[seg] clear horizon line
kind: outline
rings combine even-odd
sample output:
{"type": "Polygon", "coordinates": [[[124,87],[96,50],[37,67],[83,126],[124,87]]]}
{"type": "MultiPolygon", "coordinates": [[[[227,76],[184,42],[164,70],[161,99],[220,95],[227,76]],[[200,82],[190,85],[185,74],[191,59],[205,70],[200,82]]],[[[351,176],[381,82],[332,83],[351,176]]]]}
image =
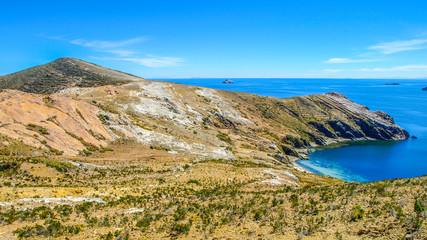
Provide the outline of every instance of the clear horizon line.
{"type": "Polygon", "coordinates": [[[427,80],[427,77],[407,78],[395,77],[397,78],[386,78],[366,77],[141,77],[148,80],[153,80],[174,79],[381,79],[388,80],[386,79],[401,80],[409,80],[411,79],[416,80],[414,79],[421,80],[427,80]]]}

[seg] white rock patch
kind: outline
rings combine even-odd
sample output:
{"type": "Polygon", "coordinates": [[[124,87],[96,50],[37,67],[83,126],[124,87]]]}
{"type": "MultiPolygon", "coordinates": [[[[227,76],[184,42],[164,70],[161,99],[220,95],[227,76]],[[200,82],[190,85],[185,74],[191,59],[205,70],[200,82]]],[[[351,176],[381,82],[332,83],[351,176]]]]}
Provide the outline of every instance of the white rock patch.
{"type": "Polygon", "coordinates": [[[144,129],[138,126],[124,115],[120,115],[119,117],[115,116],[111,116],[111,119],[109,127],[114,129],[125,134],[128,138],[135,138],[139,142],[145,145],[158,145],[163,146],[175,152],[187,152],[195,154],[199,156],[208,158],[212,158],[235,159],[234,155],[229,151],[223,148],[208,146],[198,143],[188,143],[183,140],[176,137],[144,129]]]}
{"type": "Polygon", "coordinates": [[[0,206],[9,206],[14,204],[7,202],[0,202],[0,206]]]}
{"type": "Polygon", "coordinates": [[[146,210],[143,208],[130,208],[129,210],[125,212],[125,214],[136,213],[140,212],[144,212],[146,210]]]}
{"type": "Polygon", "coordinates": [[[295,182],[300,180],[297,177],[291,173],[287,171],[281,171],[270,169],[266,170],[264,170],[264,173],[271,175],[273,178],[264,180],[265,181],[261,181],[261,183],[266,183],[274,186],[277,185],[281,185],[285,184],[294,186],[298,186],[299,185],[295,182]]]}
{"type": "Polygon", "coordinates": [[[74,198],[69,196],[65,197],[55,198],[26,198],[20,199],[20,201],[25,202],[47,203],[52,203],[71,202],[95,202],[105,204],[106,202],[100,198],[90,198],[78,197],[74,198]]]}
{"type": "Polygon", "coordinates": [[[218,113],[222,115],[226,118],[228,118],[234,121],[239,122],[243,124],[250,125],[254,125],[254,123],[247,119],[242,117],[236,110],[226,101],[217,95],[215,95],[216,91],[213,89],[209,89],[203,88],[205,89],[199,89],[194,92],[198,94],[211,100],[211,104],[216,104],[218,113]]]}
{"type": "Polygon", "coordinates": [[[110,169],[110,166],[101,165],[97,165],[89,163],[80,162],[76,161],[67,161],[71,164],[78,167],[85,168],[95,168],[106,169],[110,169]]]}

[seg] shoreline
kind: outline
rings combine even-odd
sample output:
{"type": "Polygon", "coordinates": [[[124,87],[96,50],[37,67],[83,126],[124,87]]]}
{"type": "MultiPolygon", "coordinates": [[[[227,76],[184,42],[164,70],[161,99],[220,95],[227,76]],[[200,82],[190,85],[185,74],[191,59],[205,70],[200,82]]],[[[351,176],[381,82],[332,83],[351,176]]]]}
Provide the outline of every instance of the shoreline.
{"type": "Polygon", "coordinates": [[[304,160],[308,160],[306,159],[300,159],[302,160],[298,160],[292,163],[293,167],[293,168],[299,171],[308,173],[313,174],[315,174],[320,175],[318,174],[313,172],[302,166],[297,163],[299,161],[304,160]]]}
{"type": "MultiPolygon", "coordinates": [[[[393,178],[388,178],[380,180],[370,180],[363,178],[367,181],[357,181],[355,180],[351,181],[340,178],[339,177],[323,173],[322,171],[315,172],[300,164],[297,162],[305,160],[311,161],[309,156],[316,151],[319,151],[331,149],[339,149],[343,147],[352,146],[370,145],[383,144],[391,144],[402,141],[408,140],[409,139],[387,140],[364,139],[347,140],[343,139],[329,139],[330,142],[325,145],[318,145],[308,149],[309,154],[304,153],[304,158],[295,159],[293,162],[293,168],[299,171],[305,172],[317,175],[333,177],[334,178],[339,179],[348,183],[352,182],[363,183],[368,182],[372,182],[395,179],[393,178]]],[[[335,170],[330,168],[325,167],[325,169],[332,170],[330,171],[340,173],[335,170]]],[[[420,176],[415,176],[413,177],[405,177],[408,178],[415,178],[420,176]]],[[[352,175],[358,176],[354,174],[352,175]]]]}

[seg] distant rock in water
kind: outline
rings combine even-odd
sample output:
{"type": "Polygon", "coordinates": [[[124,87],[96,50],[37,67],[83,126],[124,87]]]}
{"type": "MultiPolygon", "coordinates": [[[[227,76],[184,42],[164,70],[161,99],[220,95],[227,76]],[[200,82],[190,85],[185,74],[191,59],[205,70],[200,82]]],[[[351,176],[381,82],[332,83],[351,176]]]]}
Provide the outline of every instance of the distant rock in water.
{"type": "Polygon", "coordinates": [[[232,84],[235,82],[229,79],[226,79],[226,80],[221,83],[228,84],[232,84]]]}
{"type": "Polygon", "coordinates": [[[425,87],[421,89],[424,91],[427,91],[427,87],[425,87]]]}
{"type": "Polygon", "coordinates": [[[413,135],[410,137],[413,139],[417,139],[417,137],[413,135]]]}
{"type": "Polygon", "coordinates": [[[385,83],[385,85],[401,85],[398,83],[385,83]]]}

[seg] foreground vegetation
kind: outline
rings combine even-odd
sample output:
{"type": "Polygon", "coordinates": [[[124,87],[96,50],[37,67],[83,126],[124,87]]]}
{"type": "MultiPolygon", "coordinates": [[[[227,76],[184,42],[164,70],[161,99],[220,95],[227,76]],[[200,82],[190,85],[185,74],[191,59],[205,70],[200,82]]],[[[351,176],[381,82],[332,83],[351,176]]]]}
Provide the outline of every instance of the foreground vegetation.
{"type": "Polygon", "coordinates": [[[167,159],[156,161],[146,159],[130,162],[111,161],[109,165],[97,165],[95,158],[65,159],[55,159],[7,157],[0,160],[1,191],[0,196],[0,237],[27,238],[110,239],[186,239],[213,239],[217,238],[238,239],[388,239],[424,239],[427,235],[426,215],[427,197],[427,177],[368,183],[345,183],[332,179],[295,171],[298,178],[298,186],[274,185],[264,181],[272,177],[262,172],[266,170],[286,171],[279,165],[260,164],[247,160],[237,160],[233,161],[215,160],[195,162],[183,159],[167,159]]]}

